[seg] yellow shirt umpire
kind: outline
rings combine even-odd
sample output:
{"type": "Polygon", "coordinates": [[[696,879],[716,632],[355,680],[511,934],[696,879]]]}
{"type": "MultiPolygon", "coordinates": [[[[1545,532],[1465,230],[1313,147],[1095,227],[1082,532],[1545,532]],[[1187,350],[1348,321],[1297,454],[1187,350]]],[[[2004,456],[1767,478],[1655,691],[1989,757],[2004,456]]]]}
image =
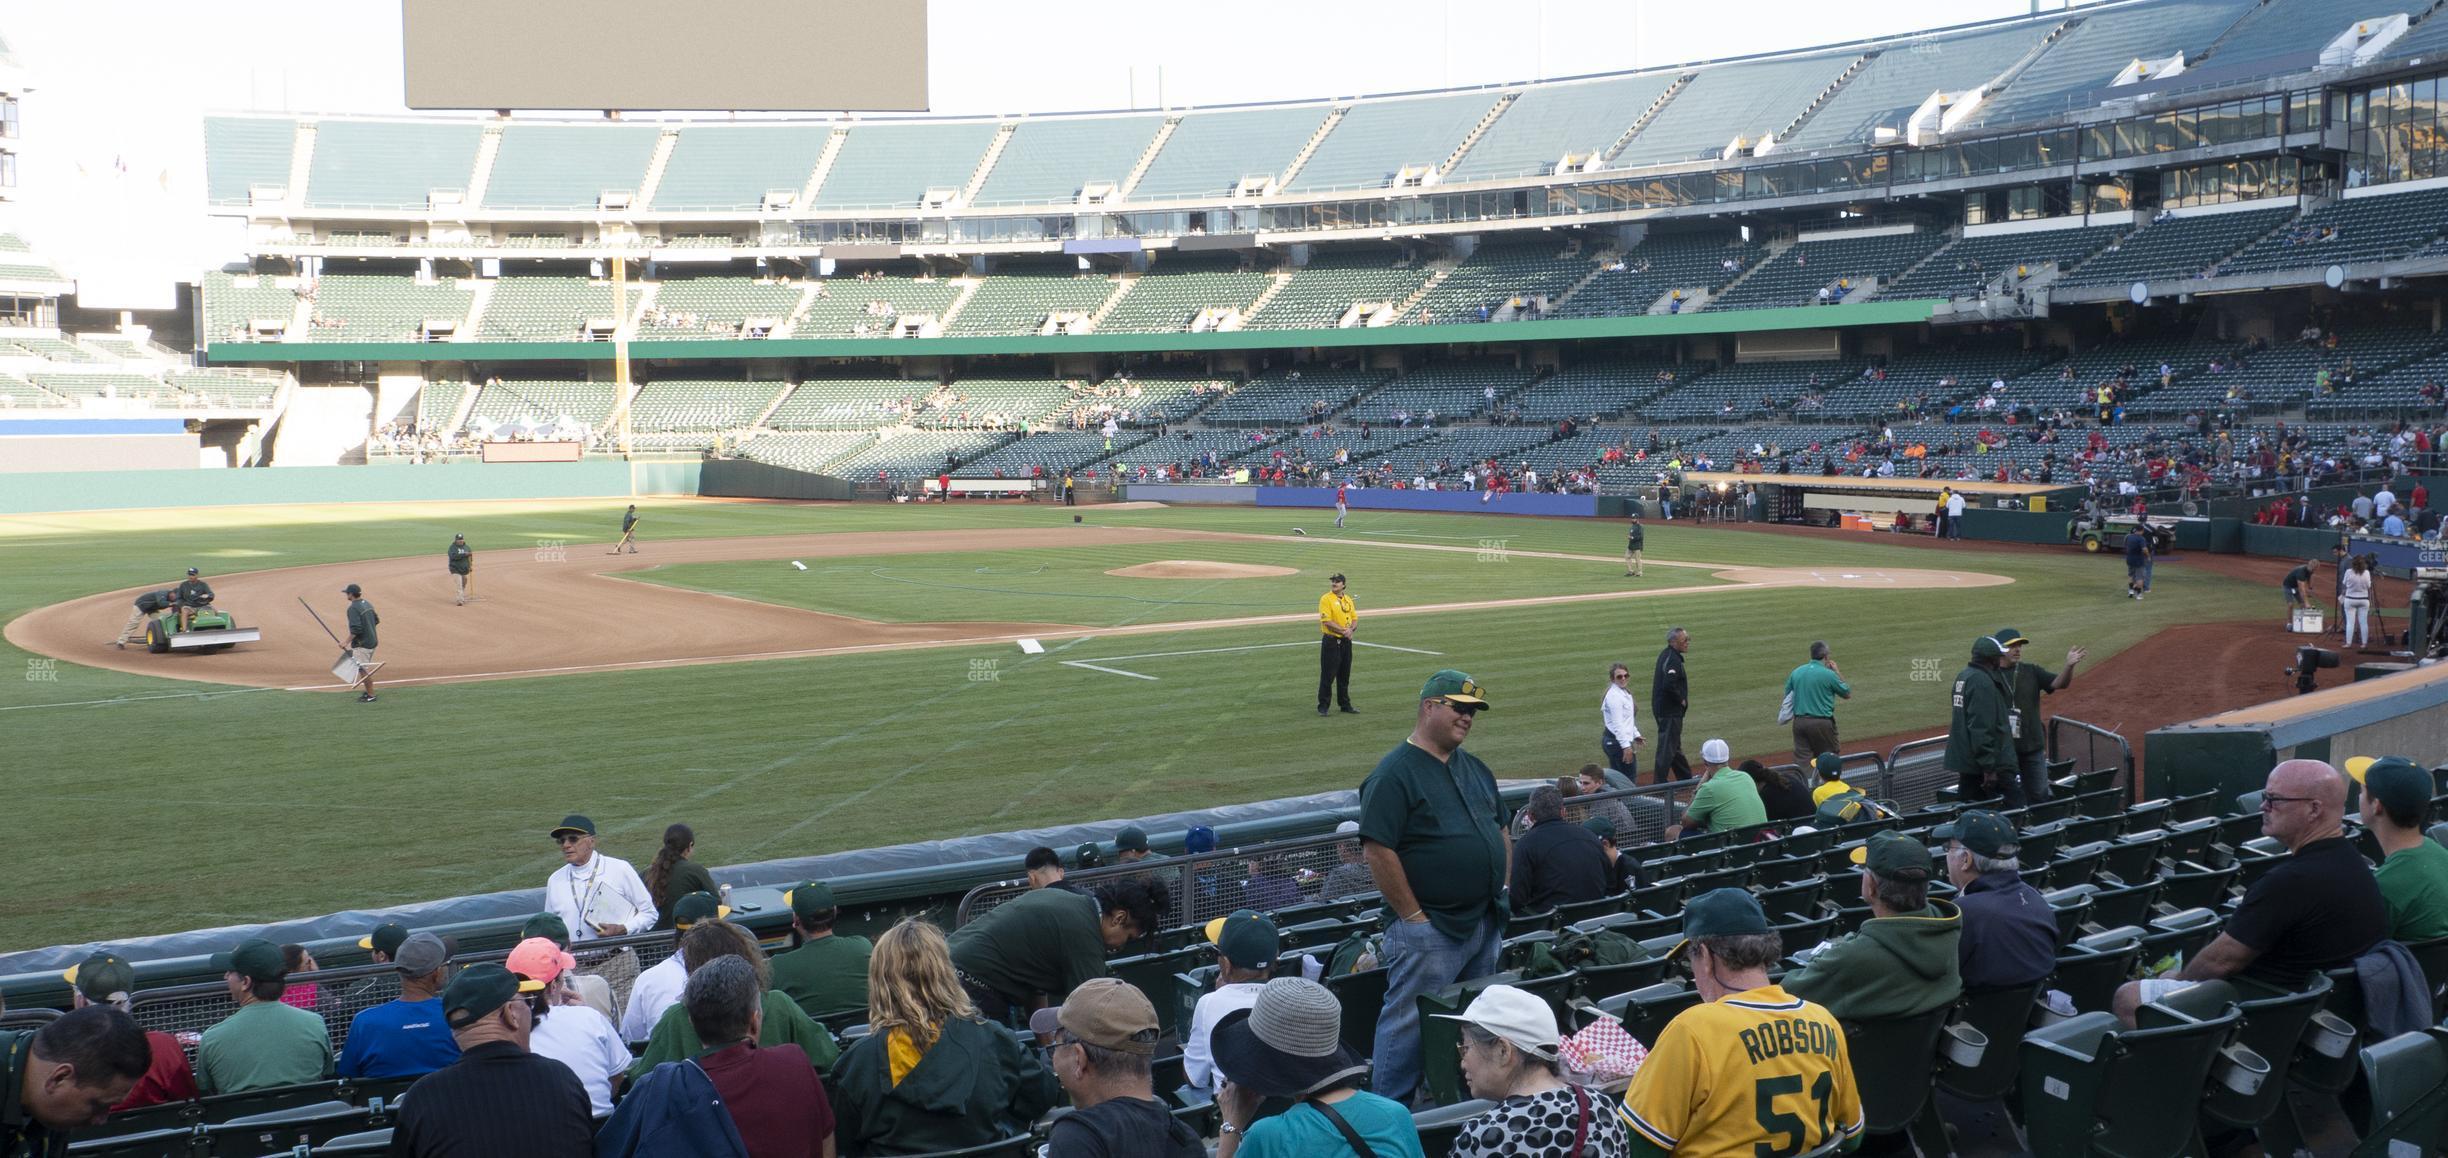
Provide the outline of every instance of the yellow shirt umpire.
{"type": "Polygon", "coordinates": [[[1320,716],[1328,716],[1330,694],[1341,712],[1357,714],[1350,701],[1349,687],[1357,606],[1346,591],[1346,577],[1340,572],[1330,575],[1330,590],[1319,599],[1319,620],[1322,633],[1320,671],[1317,698],[1317,711],[1320,716]]]}

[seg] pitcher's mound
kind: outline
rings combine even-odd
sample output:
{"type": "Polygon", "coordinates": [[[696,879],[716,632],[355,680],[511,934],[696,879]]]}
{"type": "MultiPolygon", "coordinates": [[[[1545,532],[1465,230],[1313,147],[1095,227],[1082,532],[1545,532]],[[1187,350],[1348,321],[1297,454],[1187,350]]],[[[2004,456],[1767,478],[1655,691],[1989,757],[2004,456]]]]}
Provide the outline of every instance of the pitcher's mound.
{"type": "Polygon", "coordinates": [[[1298,574],[1297,568],[1208,561],[1167,560],[1108,570],[1106,574],[1122,577],[1161,579],[1233,579],[1284,576],[1298,574]]]}

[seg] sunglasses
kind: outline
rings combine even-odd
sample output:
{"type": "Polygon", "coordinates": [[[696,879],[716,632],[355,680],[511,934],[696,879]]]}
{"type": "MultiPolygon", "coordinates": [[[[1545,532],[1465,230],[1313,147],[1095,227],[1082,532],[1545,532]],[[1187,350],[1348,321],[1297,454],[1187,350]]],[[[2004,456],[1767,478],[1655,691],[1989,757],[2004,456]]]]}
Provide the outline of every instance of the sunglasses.
{"type": "Polygon", "coordinates": [[[1476,704],[1465,704],[1446,699],[1440,698],[1431,702],[1445,707],[1458,713],[1468,716],[1475,716],[1484,705],[1476,704]]]}
{"type": "Polygon", "coordinates": [[[555,838],[559,845],[568,846],[590,838],[587,834],[575,834],[573,835],[561,835],[555,838]]]}

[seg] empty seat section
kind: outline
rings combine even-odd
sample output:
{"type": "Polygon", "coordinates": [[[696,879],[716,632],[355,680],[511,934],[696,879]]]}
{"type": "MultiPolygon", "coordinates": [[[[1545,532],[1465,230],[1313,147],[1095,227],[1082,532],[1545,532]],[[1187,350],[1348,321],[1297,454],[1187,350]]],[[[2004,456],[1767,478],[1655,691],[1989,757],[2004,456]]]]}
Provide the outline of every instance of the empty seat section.
{"type": "Polygon", "coordinates": [[[1805,392],[1822,392],[1861,373],[1867,364],[1858,359],[1741,363],[1712,370],[1640,407],[1641,416],[1658,422],[1710,417],[1731,420],[1770,415],[1791,407],[1794,399],[1805,392]]]}
{"type": "Polygon", "coordinates": [[[2333,395],[2312,398],[2306,405],[2312,414],[2365,411],[2392,413],[2403,409],[2439,406],[2438,400],[2424,397],[2424,388],[2448,386],[2448,352],[2442,352],[2436,339],[2430,343],[2431,351],[2384,372],[2368,375],[2359,372],[2355,382],[2338,386],[2333,395]]]}
{"type": "Polygon", "coordinates": [[[1048,479],[1057,480],[1063,471],[1081,469],[1110,457],[1135,464],[1141,461],[1130,451],[1148,438],[1143,432],[1115,438],[1113,452],[1108,454],[1102,434],[1063,431],[1049,432],[1034,432],[974,457],[963,465],[965,475],[991,475],[999,471],[1004,478],[1030,478],[1033,468],[1041,468],[1048,479]]]}
{"type": "Polygon", "coordinates": [[[2291,269],[2324,269],[2331,264],[2380,261],[2407,256],[2428,246],[2448,232],[2448,189],[2428,189],[2409,193],[2366,194],[2338,201],[2312,212],[2259,241],[2219,266],[2220,275],[2291,269]]]}
{"type": "Polygon", "coordinates": [[[897,433],[857,450],[829,465],[829,472],[862,484],[880,471],[893,476],[931,475],[942,469],[965,469],[966,460],[1010,439],[1010,434],[976,431],[917,431],[897,433]]]}
{"type": "Polygon", "coordinates": [[[2137,281],[2199,276],[2226,256],[2271,231],[2294,215],[2292,207],[2274,207],[2222,213],[2182,216],[2155,221],[2085,262],[2058,283],[2066,286],[2111,285],[2137,281]]]}
{"type": "Polygon", "coordinates": [[[178,392],[177,388],[165,382],[145,375],[111,371],[53,371],[35,370],[27,375],[32,385],[59,397],[72,399],[103,398],[146,400],[158,404],[173,400],[178,392]]]}
{"type": "Polygon", "coordinates": [[[1017,125],[977,195],[976,205],[1073,203],[1087,186],[1098,183],[1119,189],[1162,124],[1161,116],[1024,120],[1017,125]]]}
{"type": "Polygon", "coordinates": [[[1301,366],[1258,374],[1210,406],[1202,415],[1208,422],[1249,425],[1274,425],[1295,424],[1335,412],[1392,377],[1387,370],[1301,366]]]}
{"type": "Polygon", "coordinates": [[[1346,419],[1392,425],[1405,415],[1417,422],[1433,411],[1440,423],[1485,415],[1492,400],[1500,403],[1503,397],[1527,383],[1533,374],[1507,361],[1456,361],[1436,361],[1408,371],[1351,408],[1346,419]]]}
{"type": "Polygon", "coordinates": [[[664,281],[657,287],[654,299],[641,314],[636,336],[640,339],[726,339],[746,336],[751,321],[763,327],[768,335],[790,321],[804,292],[800,284],[729,277],[703,277],[664,281]]]}
{"type": "Polygon", "coordinates": [[[1595,276],[1556,308],[1556,317],[1640,316],[1671,292],[1700,290],[1712,293],[1733,280],[1759,258],[1760,250],[1734,234],[1654,235],[1619,253],[1618,260],[1604,263],[1595,276]]]}
{"type": "Polygon", "coordinates": [[[630,426],[636,432],[723,431],[749,426],[789,385],[778,381],[745,382],[736,380],[668,379],[640,386],[630,404],[630,426]]]}
{"type": "Polygon", "coordinates": [[[917,208],[929,190],[961,190],[967,185],[998,129],[993,123],[863,123],[852,126],[815,196],[814,209],[917,208]]]}
{"type": "Polygon", "coordinates": [[[497,279],[482,315],[480,338],[495,340],[545,340],[568,341],[585,339],[589,327],[600,323],[617,324],[628,317],[642,289],[634,285],[626,287],[617,301],[611,283],[576,277],[504,276],[497,279]]]}
{"type": "Polygon", "coordinates": [[[522,380],[494,379],[480,385],[468,426],[518,426],[527,421],[540,426],[567,418],[596,431],[602,428],[617,403],[619,388],[612,384],[569,380],[522,380]]]}
{"type": "Polygon", "coordinates": [[[1495,428],[1470,426],[1438,430],[1434,435],[1371,457],[1393,467],[1395,478],[1406,483],[1417,477],[1446,486],[1458,486],[1462,470],[1494,459],[1511,469],[1528,460],[1523,456],[1556,438],[1554,429],[1542,426],[1508,427],[1495,428]]]}
{"type": "Polygon", "coordinates": [[[2156,3],[2115,6],[2099,12],[2074,11],[2080,22],[2062,34],[1975,113],[1979,123],[2000,125],[2058,115],[2088,106],[2105,97],[2104,90],[2128,64],[2138,59],[2159,60],[2182,52],[2188,61],[2196,58],[2252,7],[2256,0],[2162,0],[2156,3]]]}
{"type": "Polygon", "coordinates": [[[1901,279],[1880,288],[1881,299],[1980,296],[1987,287],[2006,278],[2002,286],[2011,292],[2019,269],[2035,274],[2046,268],[2074,266],[2119,239],[2127,230],[2122,226],[2097,226],[1961,238],[1901,279]]]}
{"type": "Polygon", "coordinates": [[[2396,13],[2419,13],[2422,6],[2399,0],[2276,0],[2251,9],[2234,27],[2215,43],[2207,60],[2188,64],[2216,68],[2224,75],[2228,70],[2256,66],[2272,68],[2284,66],[2311,67],[2320,49],[2361,21],[2374,20],[2396,13]]]}
{"type": "MultiPolygon", "coordinates": [[[[741,445],[737,453],[742,457],[792,469],[821,473],[833,462],[859,448],[873,443],[876,435],[867,431],[849,432],[791,433],[761,435],[741,445]]],[[[872,479],[858,478],[850,481],[864,484],[872,479]]]]}
{"type": "Polygon", "coordinates": [[[2039,45],[2056,19],[2023,21],[2003,27],[1938,34],[1887,45],[1819,107],[1793,135],[1779,142],[1780,153],[1872,141],[1876,129],[1887,128],[1901,134],[1910,115],[1934,92],[1960,92],[1990,82],[2039,45]]]}
{"type": "Polygon", "coordinates": [[[416,420],[419,430],[431,432],[447,429],[474,386],[463,382],[428,382],[420,388],[418,395],[416,420]]]}
{"type": "Polygon", "coordinates": [[[1651,119],[1615,159],[1615,167],[1634,167],[1718,156],[1736,138],[1755,143],[1764,135],[1783,130],[1853,63],[1858,54],[1842,52],[1704,67],[1651,119]]]}
{"type": "Polygon", "coordinates": [[[1424,262],[1398,266],[1399,256],[1389,251],[1365,250],[1361,251],[1317,254],[1308,265],[1293,272],[1287,284],[1255,312],[1245,325],[1251,329],[1336,328],[1356,303],[1400,307],[1431,275],[1424,262]]]}
{"type": "Polygon", "coordinates": [[[1405,165],[1438,169],[1494,106],[1496,93],[1471,92],[1442,96],[1364,101],[1350,107],[1293,178],[1289,192],[1386,187],[1405,165]]]}
{"type": "Polygon", "coordinates": [[[1245,268],[1237,255],[1165,255],[1134,283],[1098,326],[1099,332],[1189,332],[1202,312],[1211,308],[1247,311],[1248,306],[1272,283],[1272,276],[1261,270],[1245,268]]]}
{"type": "Polygon", "coordinates": [[[1482,135],[1445,178],[1450,182],[1551,174],[1567,155],[1601,157],[1673,83],[1677,73],[1665,72],[1640,76],[1528,87],[1482,135]]]}
{"type": "Polygon", "coordinates": [[[1169,198],[1216,197],[1232,193],[1244,177],[1278,178],[1329,114],[1327,106],[1306,106],[1184,114],[1129,196],[1134,201],[1155,201],[1169,198]]]}
{"type": "Polygon", "coordinates": [[[907,420],[911,401],[933,392],[939,385],[933,380],[872,377],[812,378],[804,379],[767,419],[765,426],[777,430],[866,430],[907,420]]]}
{"type": "Polygon", "coordinates": [[[305,196],[307,206],[315,208],[362,208],[427,209],[434,191],[465,192],[470,184],[483,129],[476,124],[332,120],[318,123],[305,196]]]}
{"type": "Polygon", "coordinates": [[[1102,274],[1034,271],[1012,271],[987,275],[946,330],[947,336],[1036,335],[1054,313],[1092,315],[1114,291],[1114,282],[1102,274]]]}
{"type": "Polygon", "coordinates": [[[287,188],[296,138],[296,121],[286,118],[211,116],[204,120],[204,144],[207,159],[206,188],[208,203],[215,206],[245,206],[251,202],[250,190],[257,186],[287,188]]]}
{"type": "Polygon", "coordinates": [[[424,340],[429,323],[448,326],[451,333],[463,329],[474,294],[456,281],[422,282],[408,275],[327,274],[316,281],[312,325],[308,334],[291,336],[316,341],[392,342],[424,340]]]}
{"type": "Polygon", "coordinates": [[[278,279],[269,275],[233,275],[219,272],[206,274],[202,283],[204,303],[204,333],[198,337],[206,342],[255,340],[249,330],[258,321],[274,323],[285,329],[293,320],[297,304],[296,279],[278,279]]]}
{"type": "Polygon", "coordinates": [[[690,126],[681,128],[652,197],[652,208],[663,211],[742,211],[762,208],[769,194],[785,193],[794,199],[802,192],[834,130],[831,125],[773,125],[765,126],[690,126]]]}
{"type": "Polygon", "coordinates": [[[1526,312],[1537,300],[1559,296],[1595,269],[1590,256],[1584,253],[1563,253],[1555,242],[1541,240],[1524,243],[1484,244],[1460,262],[1405,315],[1403,321],[1416,324],[1479,321],[1482,308],[1492,317],[1516,303],[1526,312]]]}
{"type": "Polygon", "coordinates": [[[1819,289],[1828,288],[1837,299],[1869,282],[1895,278],[1946,240],[1941,234],[1912,232],[1801,241],[1707,304],[1710,310],[1801,306],[1816,303],[1819,289]]]}
{"type": "Polygon", "coordinates": [[[912,419],[920,425],[937,427],[1015,429],[1023,422],[1033,423],[1066,404],[1071,392],[1067,381],[1045,378],[972,377],[959,379],[921,399],[912,419]]]}
{"type": "Polygon", "coordinates": [[[1899,403],[1927,401],[1922,413],[1936,414],[1952,401],[1986,392],[1994,381],[2014,379],[2055,358],[2051,350],[2023,350],[2017,342],[1974,343],[1958,349],[1917,351],[1828,387],[1815,398],[1798,400],[1791,411],[1798,420],[1818,417],[1871,419],[1900,416],[1899,403]]]}
{"type": "Polygon", "coordinates": [[[1574,363],[1540,380],[1509,399],[1508,406],[1518,406],[1524,421],[1552,422],[1568,418],[1613,417],[1671,387],[1679,374],[1697,373],[1701,367],[1677,367],[1665,361],[1596,359],[1574,363]]]}
{"type": "Polygon", "coordinates": [[[504,127],[483,196],[487,208],[590,211],[598,208],[605,193],[635,195],[640,191],[648,166],[658,146],[661,130],[648,125],[614,125],[596,126],[512,124],[504,127]]]}
{"type": "Polygon", "coordinates": [[[929,277],[885,276],[868,277],[838,276],[821,281],[819,291],[794,331],[794,336],[802,338],[884,336],[902,315],[933,317],[939,321],[958,295],[958,288],[948,281],[929,277]]]}

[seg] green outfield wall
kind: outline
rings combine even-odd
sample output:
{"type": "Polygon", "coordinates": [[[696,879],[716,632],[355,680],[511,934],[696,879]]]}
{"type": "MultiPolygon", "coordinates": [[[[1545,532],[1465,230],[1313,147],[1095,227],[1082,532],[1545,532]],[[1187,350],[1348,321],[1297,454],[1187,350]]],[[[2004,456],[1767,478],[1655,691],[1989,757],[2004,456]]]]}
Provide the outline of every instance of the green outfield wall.
{"type": "Polygon", "coordinates": [[[351,502],[451,501],[692,495],[699,493],[700,461],[591,458],[571,463],[486,464],[471,462],[350,466],[35,473],[11,474],[0,488],[0,515],[103,510],[351,502]]]}

